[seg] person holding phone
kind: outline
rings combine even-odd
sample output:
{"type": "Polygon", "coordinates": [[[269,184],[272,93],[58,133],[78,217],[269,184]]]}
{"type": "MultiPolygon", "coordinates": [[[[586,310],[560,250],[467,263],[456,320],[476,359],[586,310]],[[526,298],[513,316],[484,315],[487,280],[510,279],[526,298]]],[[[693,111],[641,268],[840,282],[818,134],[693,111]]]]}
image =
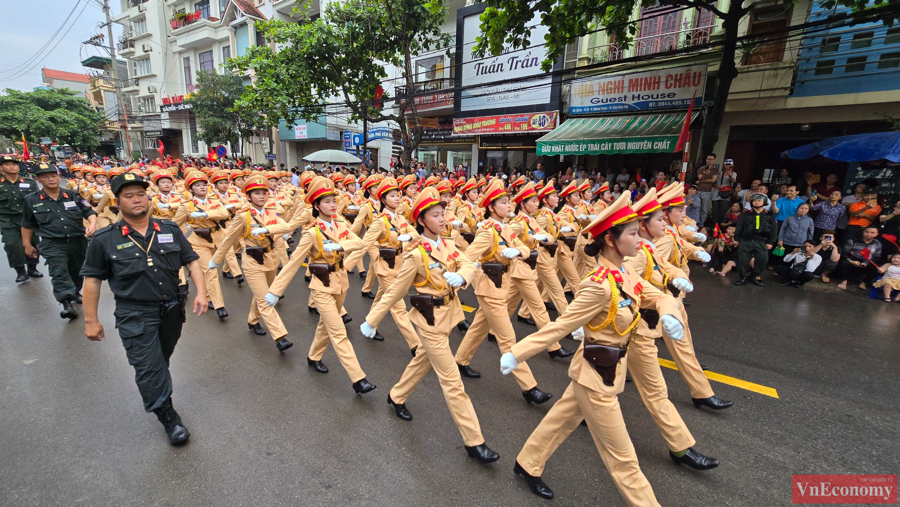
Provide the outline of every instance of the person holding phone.
{"type": "Polygon", "coordinates": [[[715,184],[719,174],[719,167],[715,163],[716,157],[716,153],[710,153],[706,158],[706,164],[697,169],[697,178],[696,183],[701,202],[700,219],[697,223],[701,226],[704,225],[709,212],[713,186],[715,184]]]}
{"type": "Polygon", "coordinates": [[[830,283],[829,275],[836,269],[841,257],[840,249],[835,244],[835,235],[833,230],[826,230],[819,236],[820,240],[819,244],[815,248],[815,252],[819,254],[822,259],[822,262],[817,270],[817,274],[820,276],[823,283],[830,283]]]}
{"type": "Polygon", "coordinates": [[[878,203],[876,190],[872,188],[867,188],[863,193],[863,199],[859,202],[851,204],[848,208],[849,219],[847,229],[847,234],[849,239],[854,240],[860,239],[863,235],[863,231],[873,223],[881,212],[882,208],[878,203]]]}
{"type": "Polygon", "coordinates": [[[815,233],[815,237],[821,237],[824,231],[833,231],[837,229],[838,222],[844,215],[846,211],[845,207],[841,202],[841,194],[840,190],[833,191],[829,194],[819,194],[814,190],[810,200],[813,204],[812,208],[817,214],[814,219],[815,233]]]}

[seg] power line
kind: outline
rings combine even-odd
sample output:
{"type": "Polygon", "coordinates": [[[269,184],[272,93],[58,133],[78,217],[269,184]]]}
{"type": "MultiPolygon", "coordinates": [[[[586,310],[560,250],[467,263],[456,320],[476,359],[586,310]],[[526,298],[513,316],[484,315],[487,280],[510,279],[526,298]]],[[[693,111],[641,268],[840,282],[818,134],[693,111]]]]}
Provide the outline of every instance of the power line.
{"type": "Polygon", "coordinates": [[[34,68],[41,63],[54,51],[61,41],[65,39],[65,38],[77,22],[86,9],[88,4],[85,3],[78,15],[60,39],[56,43],[40,60],[35,62],[32,66],[18,74],[14,76],[8,77],[6,78],[10,80],[16,79],[34,68]]]}
{"type": "Polygon", "coordinates": [[[63,22],[50,38],[44,44],[37,52],[21,64],[16,65],[10,69],[5,71],[0,71],[0,74],[14,73],[18,69],[26,66],[35,59],[39,57],[42,52],[49,46],[59,33],[65,26],[81,2],[83,0],[78,0],[68,15],[63,22]]]}

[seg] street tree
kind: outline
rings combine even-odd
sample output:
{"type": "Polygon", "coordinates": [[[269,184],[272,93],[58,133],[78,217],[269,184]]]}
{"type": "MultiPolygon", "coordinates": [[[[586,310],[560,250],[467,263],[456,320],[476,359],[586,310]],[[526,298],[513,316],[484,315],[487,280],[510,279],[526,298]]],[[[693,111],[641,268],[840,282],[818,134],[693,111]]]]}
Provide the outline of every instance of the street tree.
{"type": "MultiPolygon", "coordinates": [[[[752,2],[748,0],[727,2],[727,8],[720,9],[717,0],[603,0],[586,2],[578,0],[483,0],[487,7],[480,18],[483,36],[478,38],[472,51],[479,55],[501,55],[506,44],[518,49],[528,47],[532,19],[538,14],[543,25],[550,27],[545,39],[547,57],[542,63],[543,69],[549,72],[554,61],[563,55],[567,45],[593,30],[606,30],[621,48],[628,48],[634,40],[638,25],[632,17],[641,7],[668,6],[674,9],[695,8],[707,11],[721,21],[723,36],[714,49],[721,52],[716,78],[716,85],[707,114],[700,146],[701,157],[713,151],[718,138],[732,81],[738,76],[737,60],[761,41],[751,39],[741,40],[739,29],[741,19],[752,10],[752,2]]],[[[898,17],[898,2],[894,0],[876,0],[873,4],[866,0],[824,0],[823,5],[827,8],[838,6],[850,7],[851,11],[846,20],[848,24],[863,16],[891,23],[898,17]]],[[[779,0],[787,7],[795,0],[779,0]]]]}
{"type": "Polygon", "coordinates": [[[413,58],[417,55],[449,46],[452,36],[440,30],[448,10],[441,0],[349,0],[327,3],[320,18],[305,18],[301,9],[294,9],[301,18],[299,23],[276,20],[257,23],[257,29],[263,29],[267,41],[274,43],[276,50],[269,46],[252,46],[244,56],[230,60],[232,68],[241,72],[252,71],[255,76],[253,86],[247,89],[235,107],[262,113],[260,121],[274,127],[281,119],[290,124],[301,118],[311,122],[317,120],[326,110],[329,100],[336,100],[340,112],[346,112],[351,122],[397,122],[403,142],[402,163],[408,168],[412,151],[418,146],[422,133],[413,97],[414,81],[413,58]],[[388,78],[384,63],[398,67],[401,81],[409,92],[397,98],[397,109],[385,107],[391,97],[381,84],[388,78]]]}
{"type": "Polygon", "coordinates": [[[219,74],[214,71],[201,71],[197,72],[197,84],[196,89],[185,102],[191,105],[198,122],[200,140],[209,145],[229,143],[238,154],[242,154],[242,140],[251,137],[254,132],[255,122],[259,115],[243,108],[236,108],[235,104],[244,92],[245,87],[241,77],[227,72],[219,74]]]}
{"type": "Polygon", "coordinates": [[[40,89],[30,92],[24,92],[12,89],[6,89],[4,94],[0,96],[0,134],[11,139],[20,139],[23,134],[29,142],[37,145],[40,138],[45,137],[51,138],[61,144],[69,144],[78,151],[88,152],[99,146],[101,130],[105,123],[105,116],[93,109],[85,98],[68,89],[40,89]]]}

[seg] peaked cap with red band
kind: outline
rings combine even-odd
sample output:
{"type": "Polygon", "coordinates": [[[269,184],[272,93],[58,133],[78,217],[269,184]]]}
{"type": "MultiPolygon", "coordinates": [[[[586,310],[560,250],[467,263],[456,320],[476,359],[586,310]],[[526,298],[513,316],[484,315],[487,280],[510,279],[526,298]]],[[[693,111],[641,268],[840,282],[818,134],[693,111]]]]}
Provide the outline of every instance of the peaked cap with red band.
{"type": "Polygon", "coordinates": [[[334,183],[328,178],[320,176],[316,176],[309,185],[308,193],[306,194],[305,201],[308,204],[312,205],[317,200],[326,196],[335,194],[335,190],[334,183]]]}
{"type": "Polygon", "coordinates": [[[472,178],[462,184],[460,190],[460,194],[465,194],[473,189],[477,188],[477,182],[473,176],[472,178]]]}
{"type": "Polygon", "coordinates": [[[380,200],[382,197],[392,190],[399,190],[398,184],[395,178],[391,177],[387,177],[382,180],[379,184],[374,193],[375,198],[380,200]]]}
{"type": "Polygon", "coordinates": [[[246,179],[246,180],[242,187],[242,192],[248,195],[251,191],[256,190],[268,190],[268,185],[267,181],[265,177],[260,175],[253,175],[246,179]]]}
{"type": "Polygon", "coordinates": [[[534,184],[531,182],[526,182],[519,192],[513,199],[516,204],[520,204],[526,200],[532,197],[536,197],[537,193],[534,188],[534,184]]]}
{"type": "Polygon", "coordinates": [[[573,180],[570,184],[567,185],[564,189],[559,192],[559,196],[563,199],[570,195],[574,193],[578,190],[577,186],[577,182],[573,180]]]}
{"type": "Polygon", "coordinates": [[[663,208],[685,206],[684,195],[684,188],[683,183],[676,181],[665,187],[659,192],[657,200],[659,201],[663,208]]]}
{"type": "Polygon", "coordinates": [[[212,173],[210,178],[210,182],[213,183],[224,180],[228,180],[228,174],[225,170],[220,170],[212,173]]]}
{"type": "Polygon", "coordinates": [[[651,188],[642,198],[631,206],[641,219],[648,216],[662,207],[662,206],[657,199],[657,193],[655,188],[651,188]]]}
{"type": "Polygon", "coordinates": [[[438,182],[435,186],[439,193],[452,193],[453,189],[450,181],[445,179],[438,182]]]}
{"type": "Polygon", "coordinates": [[[440,197],[438,191],[432,187],[426,187],[420,192],[411,206],[410,217],[411,221],[415,224],[419,215],[423,212],[435,205],[440,204],[440,197]]]}
{"type": "Polygon", "coordinates": [[[404,177],[398,182],[399,186],[401,190],[407,187],[416,183],[416,176],[411,174],[404,177]]]}
{"type": "Polygon", "coordinates": [[[551,194],[556,192],[556,190],[552,184],[548,184],[542,188],[539,194],[539,199],[543,200],[546,197],[551,194]]]}
{"type": "Polygon", "coordinates": [[[508,194],[501,179],[494,179],[487,187],[481,197],[478,206],[486,209],[490,203],[499,198],[508,194]]]}
{"type": "Polygon", "coordinates": [[[595,239],[604,232],[614,226],[630,222],[637,219],[638,215],[630,206],[630,192],[625,192],[614,202],[598,214],[596,218],[584,228],[590,239],[595,239]]]}
{"type": "Polygon", "coordinates": [[[206,175],[199,171],[192,171],[185,175],[184,185],[186,189],[190,189],[193,184],[200,181],[207,182],[209,181],[206,175]]]}

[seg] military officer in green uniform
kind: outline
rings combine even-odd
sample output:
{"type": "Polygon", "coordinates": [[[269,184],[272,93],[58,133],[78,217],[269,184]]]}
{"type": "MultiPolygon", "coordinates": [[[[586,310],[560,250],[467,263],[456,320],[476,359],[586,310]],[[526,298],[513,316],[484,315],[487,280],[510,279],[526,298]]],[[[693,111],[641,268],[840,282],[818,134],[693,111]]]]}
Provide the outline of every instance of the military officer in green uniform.
{"type": "Polygon", "coordinates": [[[26,256],[30,259],[38,259],[38,250],[46,260],[53,287],[54,298],[63,305],[62,318],[75,319],[78,315],[72,303],[82,303],[81,291],[83,279],[80,274],[87,247],[87,236],[91,236],[96,228],[97,217],[90,205],[77,193],[71,190],[61,190],[59,169],[42,162],[33,172],[43,189],[26,196],[21,225],[21,233],[26,256]],[[41,237],[37,249],[32,244],[32,239],[36,234],[41,237]],[[87,229],[83,224],[84,219],[88,221],[87,229]]]}
{"type": "Polygon", "coordinates": [[[150,217],[150,200],[146,192],[148,184],[143,178],[131,172],[113,178],[110,188],[117,199],[122,220],[96,231],[90,243],[81,273],[85,278],[83,304],[86,337],[95,342],[104,339],[104,328],[97,318],[101,281],[107,280],[115,299],[115,322],[129,362],[135,368],[135,378],[146,412],[154,412],[164,427],[170,443],[176,445],[185,442],[191,436],[172,404],[172,381],[169,369],[169,360],[179,339],[186,314],[187,286],[180,286],[179,274],[183,266],[187,267],[197,293],[193,303],[193,311],[199,316],[207,310],[205,279],[198,261],[199,257],[175,222],[150,217]]]}
{"type": "MultiPolygon", "coordinates": [[[[11,156],[5,155],[0,158],[0,234],[10,267],[15,269],[17,274],[16,283],[21,284],[27,282],[30,277],[39,278],[43,276],[36,268],[38,262],[37,258],[27,259],[25,253],[21,233],[21,220],[23,212],[25,196],[39,189],[36,182],[19,174],[19,165],[17,159],[11,156]]],[[[32,245],[37,247],[37,238],[32,237],[32,245]]]]}

